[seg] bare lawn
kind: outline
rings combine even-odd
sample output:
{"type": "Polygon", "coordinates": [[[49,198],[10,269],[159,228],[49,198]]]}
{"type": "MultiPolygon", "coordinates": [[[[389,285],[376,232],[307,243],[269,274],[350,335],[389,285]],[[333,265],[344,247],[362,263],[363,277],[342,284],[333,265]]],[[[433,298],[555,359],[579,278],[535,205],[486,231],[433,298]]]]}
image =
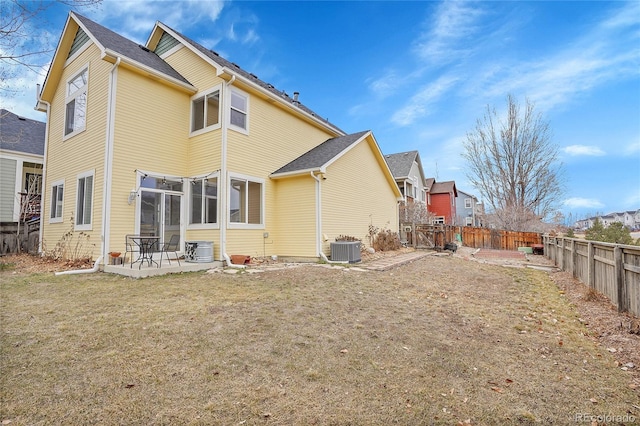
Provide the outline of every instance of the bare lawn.
{"type": "Polygon", "coordinates": [[[48,272],[30,273],[5,265],[0,271],[0,421],[5,425],[91,424],[352,425],[425,424],[467,425],[571,423],[593,419],[610,424],[640,423],[640,392],[636,365],[624,368],[624,347],[637,347],[640,336],[619,332],[620,338],[632,340],[608,346],[581,310],[583,298],[564,277],[542,271],[470,261],[458,256],[430,256],[384,272],[310,265],[252,274],[193,273],[135,280],[101,273],[60,276],[48,272]]]}

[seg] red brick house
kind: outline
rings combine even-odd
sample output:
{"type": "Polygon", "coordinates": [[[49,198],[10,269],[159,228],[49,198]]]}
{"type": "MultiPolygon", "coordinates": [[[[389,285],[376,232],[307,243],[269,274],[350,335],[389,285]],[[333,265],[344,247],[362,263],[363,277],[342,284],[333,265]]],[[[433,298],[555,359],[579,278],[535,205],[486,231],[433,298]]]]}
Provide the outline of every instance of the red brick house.
{"type": "Polygon", "coordinates": [[[435,179],[427,179],[428,184],[428,197],[427,210],[434,216],[433,223],[438,223],[450,225],[455,224],[456,216],[456,203],[457,191],[455,181],[435,182],[435,179]]]}

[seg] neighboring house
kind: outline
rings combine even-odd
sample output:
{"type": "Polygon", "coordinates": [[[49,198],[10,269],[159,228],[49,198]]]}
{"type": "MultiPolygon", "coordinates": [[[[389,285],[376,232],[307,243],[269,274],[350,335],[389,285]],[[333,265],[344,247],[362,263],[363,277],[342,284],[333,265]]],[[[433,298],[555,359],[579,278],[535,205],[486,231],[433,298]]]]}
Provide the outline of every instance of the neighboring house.
{"type": "Polygon", "coordinates": [[[426,196],[425,177],[422,165],[418,151],[410,151],[406,152],[385,155],[385,159],[403,196],[408,203],[417,202],[423,202],[426,206],[426,196]]]}
{"type": "Polygon", "coordinates": [[[22,117],[1,108],[0,113],[0,223],[14,223],[39,217],[40,211],[40,200],[42,184],[43,161],[46,123],[22,117]]]}
{"type": "Polygon", "coordinates": [[[402,241],[410,241],[412,238],[413,224],[429,223],[429,215],[426,206],[427,196],[427,192],[425,184],[425,177],[420,157],[418,151],[409,151],[405,152],[385,155],[385,159],[393,175],[400,190],[404,197],[404,201],[399,204],[400,237],[402,241]]]}
{"type": "Polygon", "coordinates": [[[480,226],[479,204],[478,200],[475,196],[460,190],[457,190],[456,204],[456,219],[455,224],[459,226],[480,226]]]}
{"type": "Polygon", "coordinates": [[[230,255],[266,256],[271,255],[314,260],[330,254],[330,242],[342,234],[367,240],[369,225],[398,231],[397,202],[403,198],[371,131],[347,134],[303,105],[296,94],[292,97],[158,21],[143,47],[80,15],[70,12],[41,92],[38,108],[47,112],[48,124],[42,241],[52,248],[73,225],[73,231],[82,231],[96,246],[93,258],[111,251],[123,251],[126,234],[156,235],[166,242],[175,234],[180,235],[181,248],[187,240],[213,241],[215,260],[228,260],[230,255]]]}
{"type": "Polygon", "coordinates": [[[433,216],[433,223],[451,225],[455,224],[456,216],[456,198],[458,194],[455,183],[455,181],[436,182],[431,178],[426,181],[430,184],[428,192],[429,202],[427,206],[429,211],[433,216]]]}
{"type": "Polygon", "coordinates": [[[620,222],[625,226],[632,230],[640,229],[640,209],[639,209],[634,211],[634,210],[622,212],[615,212],[604,215],[599,215],[576,221],[575,226],[576,229],[585,230],[592,227],[594,225],[596,218],[597,218],[605,228],[615,222],[620,222]]]}

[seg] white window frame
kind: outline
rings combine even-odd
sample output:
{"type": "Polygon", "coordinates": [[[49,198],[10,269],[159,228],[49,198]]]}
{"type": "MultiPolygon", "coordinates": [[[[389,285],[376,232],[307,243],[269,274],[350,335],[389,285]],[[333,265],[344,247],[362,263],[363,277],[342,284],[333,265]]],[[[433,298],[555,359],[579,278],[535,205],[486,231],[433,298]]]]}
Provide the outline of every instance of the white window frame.
{"type": "MultiPolygon", "coordinates": [[[[229,197],[227,211],[227,226],[231,229],[265,229],[265,180],[263,179],[241,174],[233,173],[229,173],[229,181],[227,182],[227,186],[229,197]],[[245,222],[231,222],[231,209],[232,205],[231,198],[232,191],[231,186],[231,182],[234,180],[239,180],[244,181],[248,184],[250,182],[259,184],[261,186],[260,201],[260,223],[256,224],[248,223],[248,212],[245,212],[245,222]]],[[[249,193],[248,189],[245,193],[245,208],[248,208],[248,201],[249,193]]]]}
{"type": "Polygon", "coordinates": [[[201,222],[197,223],[192,223],[192,208],[194,185],[189,185],[188,204],[188,223],[187,227],[190,229],[219,229],[220,213],[220,204],[219,200],[220,188],[220,183],[219,174],[217,173],[206,178],[195,179],[192,181],[203,181],[207,179],[215,179],[217,187],[216,206],[216,223],[208,223],[202,222],[202,217],[206,209],[206,201],[207,197],[204,192],[204,184],[202,188],[201,209],[201,222]]]}
{"type": "Polygon", "coordinates": [[[466,217],[465,220],[465,226],[471,226],[475,225],[473,223],[473,217],[466,217]]]}
{"type": "Polygon", "coordinates": [[[197,93],[190,98],[190,109],[191,107],[189,130],[190,128],[190,136],[194,136],[221,128],[221,112],[223,108],[222,95],[222,87],[220,84],[205,91],[197,93]],[[206,123],[208,103],[206,101],[208,96],[218,91],[218,99],[219,103],[218,108],[218,122],[207,126],[206,123]],[[195,101],[199,100],[202,99],[204,103],[203,114],[203,128],[194,130],[195,109],[194,106],[195,101]]]}
{"type": "Polygon", "coordinates": [[[471,209],[472,207],[472,199],[470,198],[465,198],[465,209],[471,209]]]}
{"type": "Polygon", "coordinates": [[[63,135],[63,140],[70,138],[82,132],[86,129],[87,118],[88,96],[89,65],[87,64],[65,82],[65,101],[64,112],[63,135]],[[68,106],[70,102],[74,102],[74,113],[76,110],[76,100],[82,96],[84,94],[84,119],[81,126],[75,127],[75,113],[74,116],[74,129],[67,133],[68,123],[69,118],[68,115],[68,106]],[[72,82],[86,73],[86,81],[84,85],[72,91],[70,86],[72,82]]]}
{"type": "Polygon", "coordinates": [[[93,214],[93,208],[95,197],[95,170],[90,170],[77,175],[76,184],[76,198],[74,218],[74,230],[92,230],[93,214]],[[91,176],[91,188],[89,206],[87,206],[86,194],[86,179],[91,176]],[[80,185],[82,179],[84,182],[84,189],[82,193],[83,198],[80,201],[80,185]],[[84,215],[80,218],[79,206],[81,201],[82,201],[84,215]],[[89,208],[89,218],[86,222],[86,215],[87,207],[89,208]],[[78,222],[82,219],[82,223],[78,222]]]}
{"type": "Polygon", "coordinates": [[[63,222],[64,206],[64,188],[65,184],[64,179],[52,182],[50,191],[51,199],[50,206],[49,223],[59,223],[63,222]],[[54,188],[58,188],[56,190],[55,198],[54,195],[54,188]],[[63,190],[60,194],[60,187],[63,190]],[[57,215],[59,206],[59,215],[57,215]]]}
{"type": "Polygon", "coordinates": [[[250,102],[249,95],[245,92],[236,88],[231,88],[229,95],[229,103],[228,124],[230,129],[237,131],[241,133],[248,134],[249,132],[249,110],[250,102]],[[238,112],[245,115],[245,128],[236,125],[232,123],[231,117],[233,111],[238,112]],[[244,98],[245,102],[245,111],[233,106],[233,96],[235,95],[244,98]]]}
{"type": "Polygon", "coordinates": [[[445,216],[435,216],[433,219],[433,224],[445,224],[445,216]]]}

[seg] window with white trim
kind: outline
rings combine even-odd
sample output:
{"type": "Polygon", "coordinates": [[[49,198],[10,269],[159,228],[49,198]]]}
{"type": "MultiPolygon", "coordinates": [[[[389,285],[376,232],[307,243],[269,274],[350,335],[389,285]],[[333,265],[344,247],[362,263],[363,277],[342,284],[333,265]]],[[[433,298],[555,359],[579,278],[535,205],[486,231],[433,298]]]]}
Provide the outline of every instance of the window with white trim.
{"type": "Polygon", "coordinates": [[[93,170],[79,175],[77,179],[77,193],[75,219],[75,229],[80,230],[87,230],[91,229],[92,221],[93,185],[94,179],[94,174],[93,170]]]}
{"type": "Polygon", "coordinates": [[[61,222],[63,221],[63,211],[64,189],[64,180],[53,182],[52,186],[51,195],[51,200],[50,223],[61,222]]]}
{"type": "Polygon", "coordinates": [[[465,208],[468,209],[472,208],[472,199],[470,198],[466,198],[465,201],[465,208]]]}
{"type": "Polygon", "coordinates": [[[204,179],[200,179],[192,181],[191,189],[190,208],[190,225],[207,224],[217,224],[218,202],[218,180],[216,176],[204,179]]]}
{"type": "Polygon", "coordinates": [[[64,133],[65,137],[69,137],[84,130],[86,125],[87,96],[88,78],[88,68],[85,68],[67,82],[65,104],[65,122],[64,133]]]}
{"type": "Polygon", "coordinates": [[[436,216],[435,218],[434,216],[433,223],[436,224],[445,224],[445,217],[443,216],[436,216]]]}
{"type": "Polygon", "coordinates": [[[467,217],[465,218],[466,224],[465,222],[466,226],[472,226],[473,224],[473,218],[471,217],[467,217]]]}
{"type": "Polygon", "coordinates": [[[261,180],[237,176],[233,176],[230,181],[229,204],[229,220],[231,224],[258,225],[263,225],[263,213],[264,209],[263,202],[263,192],[264,182],[261,180]]]}
{"type": "Polygon", "coordinates": [[[211,130],[220,126],[220,89],[216,88],[206,93],[196,95],[191,98],[191,131],[192,133],[204,130],[211,130]]]}
{"type": "Polygon", "coordinates": [[[230,126],[234,127],[243,131],[248,131],[248,109],[249,99],[247,94],[236,89],[232,89],[231,94],[230,117],[230,126]]]}

